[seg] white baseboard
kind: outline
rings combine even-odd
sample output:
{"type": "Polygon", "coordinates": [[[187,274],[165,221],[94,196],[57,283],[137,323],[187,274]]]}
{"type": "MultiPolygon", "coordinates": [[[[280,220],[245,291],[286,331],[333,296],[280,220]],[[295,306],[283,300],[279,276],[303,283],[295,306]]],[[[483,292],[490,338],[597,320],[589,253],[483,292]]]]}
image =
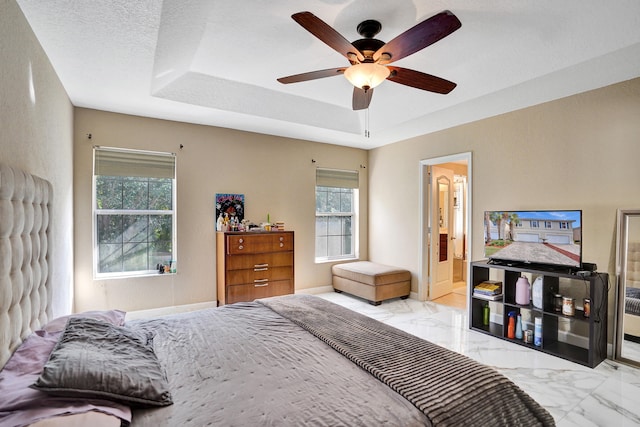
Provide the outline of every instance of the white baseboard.
{"type": "Polygon", "coordinates": [[[322,286],[310,288],[296,290],[295,293],[298,294],[311,294],[311,295],[329,292],[333,292],[334,290],[332,286],[330,285],[325,285],[327,286],[322,286]]]}
{"type": "Polygon", "coordinates": [[[217,301],[212,301],[210,302],[206,302],[183,305],[165,307],[152,309],[132,311],[126,313],[126,321],[137,319],[154,317],[178,313],[188,312],[203,309],[217,307],[217,301]]]}

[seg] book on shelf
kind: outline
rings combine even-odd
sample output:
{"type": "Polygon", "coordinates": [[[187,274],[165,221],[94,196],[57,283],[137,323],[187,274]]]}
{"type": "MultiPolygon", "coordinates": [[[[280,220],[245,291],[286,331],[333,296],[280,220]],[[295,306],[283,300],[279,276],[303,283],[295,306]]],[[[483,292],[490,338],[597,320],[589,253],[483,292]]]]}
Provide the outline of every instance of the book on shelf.
{"type": "Polygon", "coordinates": [[[493,295],[489,295],[473,292],[473,297],[486,300],[489,301],[494,301],[498,300],[502,298],[502,293],[493,295]]]}
{"type": "Polygon", "coordinates": [[[474,294],[480,294],[490,296],[495,295],[502,294],[502,282],[498,281],[492,281],[488,280],[479,284],[474,287],[474,294]]]}

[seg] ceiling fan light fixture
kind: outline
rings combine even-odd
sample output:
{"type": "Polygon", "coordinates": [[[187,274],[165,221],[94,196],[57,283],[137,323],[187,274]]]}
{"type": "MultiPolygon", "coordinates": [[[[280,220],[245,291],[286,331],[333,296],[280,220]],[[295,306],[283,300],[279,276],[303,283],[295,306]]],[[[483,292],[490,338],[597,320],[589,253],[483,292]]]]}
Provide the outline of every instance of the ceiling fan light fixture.
{"type": "Polygon", "coordinates": [[[384,81],[390,74],[390,70],[385,66],[376,63],[368,62],[357,64],[351,66],[344,71],[344,75],[351,84],[358,88],[366,90],[374,88],[384,81]]]}

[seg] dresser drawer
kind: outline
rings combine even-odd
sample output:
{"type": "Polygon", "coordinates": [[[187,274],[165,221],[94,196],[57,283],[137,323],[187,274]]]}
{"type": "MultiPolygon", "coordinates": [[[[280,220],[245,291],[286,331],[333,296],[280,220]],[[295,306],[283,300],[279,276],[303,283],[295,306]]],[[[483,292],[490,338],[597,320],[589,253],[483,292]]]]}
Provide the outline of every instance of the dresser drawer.
{"type": "Polygon", "coordinates": [[[268,268],[293,265],[293,254],[292,250],[287,252],[277,252],[260,254],[234,255],[226,257],[226,269],[229,270],[256,269],[261,268],[268,268]]]}
{"type": "Polygon", "coordinates": [[[258,284],[276,280],[287,280],[293,278],[293,270],[292,266],[286,266],[282,267],[265,267],[240,270],[229,270],[227,273],[227,285],[246,284],[258,284]]]}
{"type": "Polygon", "coordinates": [[[230,255],[248,253],[262,253],[284,251],[289,251],[293,250],[293,239],[291,233],[284,233],[274,232],[255,234],[248,233],[244,234],[227,235],[227,253],[230,255]]]}
{"type": "Polygon", "coordinates": [[[242,301],[252,301],[255,299],[289,294],[293,293],[293,284],[292,280],[280,280],[254,284],[232,285],[226,286],[226,304],[230,304],[242,301]]]}

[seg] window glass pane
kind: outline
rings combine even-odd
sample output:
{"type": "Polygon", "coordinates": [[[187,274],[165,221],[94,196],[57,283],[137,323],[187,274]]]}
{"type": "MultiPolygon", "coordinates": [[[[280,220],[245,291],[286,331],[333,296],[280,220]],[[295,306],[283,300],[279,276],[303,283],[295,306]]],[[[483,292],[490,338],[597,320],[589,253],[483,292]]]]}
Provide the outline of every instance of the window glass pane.
{"type": "Polygon", "coordinates": [[[99,215],[97,218],[97,234],[99,243],[121,243],[122,239],[122,215],[99,215]]]}
{"type": "Polygon", "coordinates": [[[352,232],[352,218],[350,217],[343,217],[342,220],[342,234],[351,236],[352,232]]]}
{"type": "Polygon", "coordinates": [[[343,243],[342,251],[343,251],[342,255],[352,255],[353,253],[351,245],[352,243],[352,236],[350,235],[344,235],[342,245],[343,243]]]}
{"type": "Polygon", "coordinates": [[[327,239],[328,248],[327,249],[327,256],[334,257],[343,255],[342,248],[342,236],[328,236],[327,239]]]}
{"type": "Polygon", "coordinates": [[[104,273],[121,272],[122,270],[123,259],[122,250],[122,244],[118,243],[118,244],[98,244],[99,257],[98,255],[99,263],[99,271],[104,273]]]}
{"type": "Polygon", "coordinates": [[[123,244],[123,258],[124,262],[123,269],[125,271],[139,271],[150,270],[148,263],[148,244],[145,242],[138,242],[134,243],[127,243],[123,244]]]}
{"type": "Polygon", "coordinates": [[[97,209],[121,209],[123,201],[122,198],[122,180],[117,177],[98,176],[96,179],[96,193],[95,200],[97,209]]]}
{"type": "Polygon", "coordinates": [[[167,179],[151,178],[149,181],[149,209],[154,210],[172,210],[172,179],[167,179]]]}
{"type": "Polygon", "coordinates": [[[144,178],[123,177],[123,209],[138,210],[143,210],[148,209],[148,203],[149,199],[148,195],[148,179],[144,178]]]}
{"type": "Polygon", "coordinates": [[[340,217],[332,216],[327,218],[328,220],[328,234],[331,235],[339,235],[341,234],[342,224],[342,220],[340,217]]]}
{"type": "Polygon", "coordinates": [[[327,240],[326,236],[321,236],[323,237],[316,237],[316,243],[315,247],[316,251],[316,257],[326,257],[328,256],[327,249],[327,240]]]}
{"type": "Polygon", "coordinates": [[[345,190],[341,195],[341,212],[351,212],[353,211],[352,206],[352,202],[353,198],[351,190],[345,190]]]}
{"type": "Polygon", "coordinates": [[[340,212],[340,201],[341,203],[340,197],[340,193],[339,191],[335,191],[337,189],[331,189],[335,190],[328,193],[327,210],[324,212],[340,212]]]}
{"type": "Polygon", "coordinates": [[[328,193],[326,188],[322,187],[318,187],[316,190],[316,212],[327,212],[327,207],[328,193]]]}
{"type": "Polygon", "coordinates": [[[147,230],[148,228],[148,215],[123,215],[123,243],[140,242],[146,242],[148,234],[147,230]]]}
{"type": "Polygon", "coordinates": [[[316,217],[316,236],[326,236],[328,233],[328,218],[326,217],[316,217]]]}

